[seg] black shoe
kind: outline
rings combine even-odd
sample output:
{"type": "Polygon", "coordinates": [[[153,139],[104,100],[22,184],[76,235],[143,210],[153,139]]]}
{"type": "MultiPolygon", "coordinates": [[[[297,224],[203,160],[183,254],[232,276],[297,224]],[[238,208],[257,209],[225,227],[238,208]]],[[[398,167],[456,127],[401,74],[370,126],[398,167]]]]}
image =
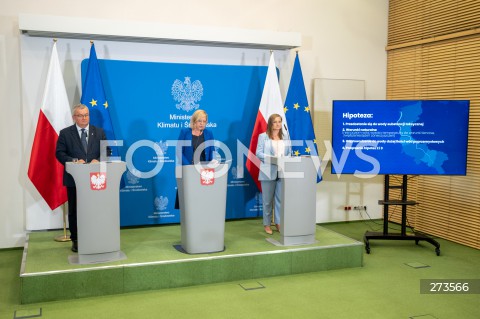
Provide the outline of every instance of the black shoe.
{"type": "Polygon", "coordinates": [[[76,241],[72,241],[72,246],[71,250],[74,252],[78,252],[78,242],[76,241]]]}

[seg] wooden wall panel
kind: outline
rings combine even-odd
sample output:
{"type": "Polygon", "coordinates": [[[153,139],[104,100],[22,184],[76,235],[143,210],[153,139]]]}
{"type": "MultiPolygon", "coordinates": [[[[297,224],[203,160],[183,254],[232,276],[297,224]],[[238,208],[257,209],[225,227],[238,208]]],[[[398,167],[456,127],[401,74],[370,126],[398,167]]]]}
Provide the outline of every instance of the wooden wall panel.
{"type": "Polygon", "coordinates": [[[389,16],[388,45],[395,45],[459,32],[467,30],[471,30],[479,27],[478,22],[480,19],[480,5],[478,0],[390,0],[389,5],[389,16]]]}
{"type": "MultiPolygon", "coordinates": [[[[441,1],[413,0],[391,0],[390,5],[387,56],[387,99],[470,99],[470,114],[467,171],[467,176],[419,176],[409,179],[408,199],[418,201],[419,205],[408,208],[408,220],[416,230],[480,249],[480,30],[480,5],[480,1],[445,0],[441,1]],[[475,32],[465,32],[465,30],[475,30],[475,32]]],[[[392,214],[391,221],[400,222],[401,214],[392,214]]]]}

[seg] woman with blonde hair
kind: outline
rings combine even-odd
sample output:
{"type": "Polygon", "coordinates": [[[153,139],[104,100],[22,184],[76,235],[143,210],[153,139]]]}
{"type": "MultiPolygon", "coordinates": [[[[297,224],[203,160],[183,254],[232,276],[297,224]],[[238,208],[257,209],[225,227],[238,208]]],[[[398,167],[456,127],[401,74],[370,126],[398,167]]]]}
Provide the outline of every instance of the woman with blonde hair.
{"type": "MultiPolygon", "coordinates": [[[[194,112],[190,120],[190,127],[182,129],[177,140],[183,144],[178,146],[182,148],[181,157],[177,158],[177,165],[190,165],[200,163],[198,162],[212,161],[213,159],[215,147],[213,145],[214,136],[212,132],[206,128],[208,117],[207,113],[203,110],[200,109],[194,112]],[[203,146],[203,142],[211,142],[211,145],[203,146]],[[196,154],[196,150],[200,147],[201,151],[202,150],[200,154],[196,154]]],[[[178,190],[174,207],[175,209],[179,209],[179,205],[178,190]]]]}
{"type": "Polygon", "coordinates": [[[203,148],[203,149],[199,156],[194,157],[196,149],[205,142],[214,140],[213,134],[210,130],[206,128],[208,117],[207,113],[203,110],[200,109],[194,112],[190,120],[190,127],[181,130],[178,140],[181,141],[189,141],[191,142],[190,146],[182,146],[182,152],[181,165],[190,165],[205,161],[212,161],[213,159],[215,149],[213,143],[203,148]]]}

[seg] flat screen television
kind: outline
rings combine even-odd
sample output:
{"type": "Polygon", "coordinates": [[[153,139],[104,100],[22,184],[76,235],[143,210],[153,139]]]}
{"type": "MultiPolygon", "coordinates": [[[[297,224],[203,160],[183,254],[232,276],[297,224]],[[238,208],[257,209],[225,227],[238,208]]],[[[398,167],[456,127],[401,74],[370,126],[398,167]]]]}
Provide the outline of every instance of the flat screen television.
{"type": "Polygon", "coordinates": [[[332,174],[365,174],[454,175],[466,175],[468,135],[469,113],[469,101],[465,100],[338,100],[333,102],[332,117],[332,174]]]}

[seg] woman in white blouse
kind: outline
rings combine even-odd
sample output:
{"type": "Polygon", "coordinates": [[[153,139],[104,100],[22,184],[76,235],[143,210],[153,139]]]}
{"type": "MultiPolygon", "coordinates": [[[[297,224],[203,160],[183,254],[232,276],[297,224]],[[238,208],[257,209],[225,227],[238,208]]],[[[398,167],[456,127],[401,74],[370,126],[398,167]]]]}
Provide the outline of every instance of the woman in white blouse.
{"type": "Polygon", "coordinates": [[[278,114],[272,114],[268,119],[266,132],[259,135],[256,152],[256,156],[261,160],[259,178],[262,188],[263,210],[263,221],[264,229],[267,234],[272,234],[271,223],[273,206],[275,206],[274,220],[278,231],[280,231],[280,210],[281,182],[278,176],[278,166],[270,162],[269,157],[278,157],[290,155],[290,149],[288,141],[284,140],[282,128],[282,117],[278,114]]]}

